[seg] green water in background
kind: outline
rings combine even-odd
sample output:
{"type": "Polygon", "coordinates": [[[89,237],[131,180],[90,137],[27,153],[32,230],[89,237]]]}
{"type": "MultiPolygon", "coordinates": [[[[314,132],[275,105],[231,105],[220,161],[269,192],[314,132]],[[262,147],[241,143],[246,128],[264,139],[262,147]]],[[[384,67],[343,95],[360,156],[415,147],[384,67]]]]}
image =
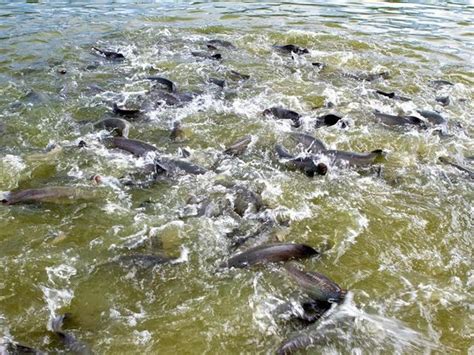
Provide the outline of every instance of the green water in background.
{"type": "Polygon", "coordinates": [[[226,214],[212,218],[178,218],[189,196],[227,196],[219,181],[234,181],[261,192],[268,211],[290,226],[276,228],[268,238],[308,244],[326,250],[320,259],[302,261],[305,269],[320,271],[351,292],[348,301],[334,313],[346,322],[328,334],[308,353],[348,352],[459,353],[472,352],[472,302],[473,286],[472,257],[473,183],[462,173],[437,161],[443,155],[468,166],[463,157],[474,156],[473,123],[474,78],[472,60],[474,44],[474,6],[464,3],[394,3],[186,2],[135,3],[124,1],[115,3],[1,3],[0,8],[0,191],[52,185],[78,186],[95,192],[95,198],[75,203],[0,207],[0,335],[39,349],[54,351],[64,348],[46,327],[52,315],[68,311],[74,316],[66,327],[98,353],[272,353],[298,326],[281,320],[275,307],[295,297],[296,287],[277,267],[221,271],[217,267],[230,253],[226,232],[249,223],[226,214]],[[183,90],[204,92],[201,99],[189,106],[149,112],[144,120],[133,121],[130,136],[152,143],[165,153],[175,155],[181,146],[192,150],[191,160],[209,168],[227,144],[248,133],[254,140],[246,156],[224,162],[216,172],[164,181],[145,189],[124,186],[116,180],[137,167],[136,159],[93,143],[96,131],[81,121],[95,122],[109,114],[113,102],[137,103],[151,85],[141,78],[155,73],[171,79],[183,90]],[[292,149],[289,123],[262,118],[261,111],[277,104],[304,113],[306,125],[300,129],[313,133],[333,149],[360,151],[387,150],[382,176],[352,169],[334,169],[326,176],[312,179],[285,169],[275,160],[273,148],[277,141],[292,149]],[[443,138],[431,131],[390,130],[375,121],[372,112],[376,108],[384,112],[409,113],[416,109],[439,109],[448,120],[449,137],[443,138]],[[189,250],[189,261],[134,273],[115,267],[94,268],[118,255],[163,251],[176,258],[184,250],[189,250]],[[195,60],[190,50],[205,50],[206,39],[229,39],[239,50],[222,50],[223,63],[195,60]],[[329,127],[313,130],[310,119],[334,110],[349,119],[350,129],[329,127]],[[224,94],[205,82],[210,77],[225,77],[225,68],[252,75],[250,81],[229,84],[224,94]],[[366,84],[340,76],[340,72],[375,72],[389,70],[390,79],[366,84]],[[311,53],[295,60],[272,51],[271,45],[289,43],[307,47],[311,53]],[[118,49],[128,58],[120,63],[109,63],[91,54],[91,46],[118,49]],[[180,144],[168,140],[173,121],[181,121],[188,131],[188,139],[180,144]],[[376,97],[372,90],[396,91],[414,100],[406,103],[376,97]],[[457,85],[436,91],[428,82],[437,79],[449,80],[457,85]],[[442,108],[434,100],[438,94],[449,94],[452,104],[442,108]],[[91,142],[89,149],[73,149],[81,138],[91,142]],[[98,187],[88,179],[98,173],[106,183],[98,187]],[[319,73],[310,62],[325,62],[329,67],[319,73]],[[319,109],[329,100],[335,104],[335,110],[319,109]],[[63,148],[45,152],[52,143],[63,148]]]}

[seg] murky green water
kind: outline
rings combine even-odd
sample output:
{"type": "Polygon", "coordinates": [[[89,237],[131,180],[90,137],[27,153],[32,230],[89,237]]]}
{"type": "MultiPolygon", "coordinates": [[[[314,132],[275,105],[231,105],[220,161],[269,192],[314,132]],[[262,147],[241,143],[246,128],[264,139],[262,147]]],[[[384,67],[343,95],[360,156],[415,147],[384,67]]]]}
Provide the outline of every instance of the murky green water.
{"type": "Polygon", "coordinates": [[[47,186],[77,186],[94,196],[74,203],[0,206],[0,336],[46,351],[58,351],[65,348],[47,327],[53,315],[69,311],[73,317],[66,328],[98,353],[271,353],[301,325],[280,319],[277,307],[298,297],[298,289],[278,267],[220,271],[217,266],[231,254],[227,233],[238,227],[244,232],[259,225],[255,213],[240,217],[226,211],[215,217],[184,218],[190,196],[218,201],[232,200],[233,195],[221,182],[235,182],[261,193],[267,208],[259,214],[282,222],[244,247],[272,240],[306,243],[324,251],[322,258],[302,261],[303,268],[321,272],[352,292],[316,332],[322,336],[309,353],[467,353],[472,350],[472,318],[473,182],[465,173],[437,161],[443,155],[473,170],[466,157],[474,156],[474,80],[472,60],[474,44],[474,7],[465,3],[308,3],[167,2],[139,4],[125,1],[114,3],[0,3],[0,191],[47,186]],[[245,134],[252,134],[252,145],[242,157],[225,160],[216,170],[200,176],[187,175],[160,181],[148,187],[127,186],[122,178],[129,172],[139,172],[145,161],[103,146],[97,139],[105,134],[86,124],[110,115],[113,102],[136,106],[147,97],[149,75],[162,75],[174,81],[182,91],[201,92],[200,96],[186,107],[152,109],[131,124],[130,137],[154,143],[163,154],[176,155],[182,147],[191,151],[190,161],[211,168],[223,148],[245,134]],[[381,177],[373,170],[331,168],[327,176],[310,178],[297,171],[289,171],[275,158],[274,145],[278,142],[295,152],[295,144],[288,138],[290,130],[313,133],[332,149],[359,151],[386,150],[381,177]],[[417,109],[439,110],[448,120],[447,136],[440,136],[432,126],[426,130],[388,128],[374,119],[374,108],[387,113],[413,114],[417,109]],[[181,258],[183,262],[159,266],[151,271],[131,270],[105,264],[117,255],[160,252],[181,258]],[[222,62],[196,59],[189,52],[206,49],[207,39],[230,40],[238,49],[222,49],[222,62]],[[280,104],[303,114],[303,127],[295,129],[286,121],[262,117],[262,110],[280,104]],[[331,111],[343,115],[350,126],[344,130],[337,126],[314,129],[315,118],[331,111]],[[389,79],[365,83],[342,76],[341,72],[390,72],[389,79]],[[228,69],[251,75],[250,81],[230,81],[224,90],[207,82],[209,77],[228,78],[228,69]],[[127,59],[122,62],[109,62],[90,52],[93,45],[122,51],[127,59]],[[271,45],[290,43],[308,48],[311,53],[294,58],[274,51],[271,45]],[[181,121],[188,137],[180,143],[168,139],[174,122],[181,121]],[[378,96],[373,90],[396,91],[413,99],[407,103],[378,96]],[[456,85],[435,89],[429,82],[438,79],[449,80],[456,85]],[[443,108],[434,99],[440,95],[449,95],[451,104],[443,108]],[[89,179],[96,173],[103,177],[101,186],[89,179]],[[328,66],[320,71],[310,63],[323,62],[328,66]],[[89,143],[86,149],[75,148],[81,139],[89,143]],[[330,101],[335,105],[331,110],[323,106],[330,101]]]}

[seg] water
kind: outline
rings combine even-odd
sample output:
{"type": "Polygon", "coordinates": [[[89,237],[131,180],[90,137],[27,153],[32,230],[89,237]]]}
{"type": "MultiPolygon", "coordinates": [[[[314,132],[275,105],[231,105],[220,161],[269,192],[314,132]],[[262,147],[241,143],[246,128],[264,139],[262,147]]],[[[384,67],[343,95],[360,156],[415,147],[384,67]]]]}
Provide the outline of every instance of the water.
{"type": "Polygon", "coordinates": [[[73,316],[66,328],[98,353],[126,352],[195,353],[271,353],[300,326],[280,319],[278,307],[297,298],[297,287],[276,267],[223,271],[217,267],[229,254],[230,241],[224,235],[239,225],[245,231],[259,225],[254,214],[241,218],[226,212],[215,217],[181,218],[192,209],[187,202],[190,196],[222,202],[234,197],[221,183],[233,181],[260,192],[267,207],[262,213],[283,222],[261,239],[306,243],[324,250],[323,258],[301,261],[305,269],[320,271],[350,291],[350,296],[324,323],[305,329],[319,335],[315,353],[366,353],[378,348],[381,353],[472,352],[472,251],[473,181],[456,169],[438,162],[440,155],[474,169],[464,157],[474,156],[473,123],[474,78],[472,60],[474,40],[474,6],[468,2],[368,3],[212,2],[148,2],[139,4],[122,1],[95,3],[3,2],[0,9],[0,191],[55,185],[76,186],[93,193],[95,198],[60,204],[0,206],[0,336],[47,351],[65,349],[47,327],[54,315],[69,311],[73,316]],[[246,155],[224,161],[215,172],[166,180],[145,188],[126,186],[121,179],[130,171],[138,172],[146,161],[103,147],[96,139],[103,134],[81,121],[95,122],[109,114],[114,102],[138,105],[151,85],[142,78],[158,74],[171,79],[184,91],[202,91],[200,98],[181,108],[148,110],[144,118],[131,123],[130,137],[153,143],[163,152],[175,156],[182,147],[192,151],[191,161],[210,168],[224,147],[247,133],[253,137],[246,155]],[[294,152],[297,148],[287,135],[292,130],[312,132],[332,149],[363,152],[381,148],[387,153],[381,177],[374,171],[333,168],[326,177],[308,178],[298,171],[290,171],[277,162],[272,148],[278,141],[294,152]],[[412,113],[417,109],[439,110],[448,120],[448,137],[442,137],[434,130],[390,129],[375,121],[373,109],[388,113],[412,113]],[[106,264],[116,256],[148,252],[180,257],[179,262],[156,267],[153,271],[127,270],[106,264]],[[239,50],[222,50],[223,63],[192,58],[191,50],[205,50],[205,41],[216,38],[230,40],[239,50]],[[280,104],[303,114],[303,127],[294,130],[288,122],[261,117],[262,110],[280,104]],[[349,123],[349,128],[327,127],[314,130],[315,118],[327,112],[339,112],[349,123]],[[224,92],[207,82],[209,77],[224,78],[229,68],[252,76],[249,81],[231,82],[224,92]],[[128,58],[120,63],[110,63],[90,53],[92,45],[119,50],[128,58]],[[293,59],[272,50],[271,45],[293,43],[310,49],[310,54],[293,59]],[[341,76],[341,72],[390,72],[390,78],[368,83],[341,76]],[[168,135],[175,121],[181,121],[188,135],[184,142],[171,142],[168,135]],[[414,100],[404,103],[375,95],[373,89],[395,91],[414,100]],[[446,79],[456,84],[436,90],[428,81],[446,79]],[[451,104],[443,108],[434,100],[437,95],[449,95],[451,104]],[[320,72],[310,62],[324,62],[329,66],[320,72]],[[89,178],[96,173],[103,177],[99,187],[89,178]],[[81,139],[88,141],[87,149],[74,148],[81,139]],[[328,101],[336,104],[334,109],[323,108],[328,101]]]}

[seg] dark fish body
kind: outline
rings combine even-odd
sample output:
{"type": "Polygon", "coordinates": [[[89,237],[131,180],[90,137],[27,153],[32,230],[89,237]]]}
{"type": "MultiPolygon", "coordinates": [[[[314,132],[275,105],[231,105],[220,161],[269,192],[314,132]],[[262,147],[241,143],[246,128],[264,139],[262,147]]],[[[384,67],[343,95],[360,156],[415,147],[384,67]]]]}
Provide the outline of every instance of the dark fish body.
{"type": "Polygon", "coordinates": [[[214,84],[222,88],[224,88],[226,83],[225,80],[221,79],[213,78],[209,78],[209,82],[214,84]]]}
{"type": "Polygon", "coordinates": [[[220,60],[222,59],[222,55],[218,53],[216,54],[211,54],[204,52],[202,52],[192,51],[191,54],[196,57],[208,59],[215,60],[220,60]]]}
{"type": "Polygon", "coordinates": [[[234,212],[238,214],[239,216],[243,217],[246,212],[253,207],[254,212],[258,212],[263,208],[264,204],[262,199],[260,195],[249,189],[243,186],[237,186],[234,188],[235,192],[235,197],[233,203],[234,212]]]}
{"type": "Polygon", "coordinates": [[[11,342],[7,342],[9,343],[0,344],[0,354],[11,355],[33,354],[38,355],[46,355],[47,353],[33,348],[16,343],[11,342]]]}
{"type": "Polygon", "coordinates": [[[229,71],[230,76],[236,80],[246,80],[250,79],[250,75],[240,73],[236,71],[232,70],[229,71]]]}
{"type": "Polygon", "coordinates": [[[315,343],[313,336],[309,334],[301,333],[289,339],[284,341],[277,350],[276,353],[278,355],[289,355],[294,353],[299,350],[304,349],[310,346],[315,343]]]}
{"type": "Polygon", "coordinates": [[[278,262],[311,257],[320,254],[316,250],[309,246],[302,244],[286,244],[283,243],[279,244],[271,244],[258,246],[247,250],[230,258],[228,261],[223,263],[220,267],[230,267],[241,268],[267,262],[278,262]]]}
{"type": "Polygon", "coordinates": [[[439,103],[443,106],[448,106],[450,104],[450,100],[449,96],[439,96],[435,98],[435,101],[439,103]]]}
{"type": "Polygon", "coordinates": [[[156,94],[159,100],[170,106],[177,106],[179,107],[186,103],[191,102],[195,97],[195,95],[191,93],[179,93],[175,92],[173,93],[161,92],[156,93],[156,94]]]}
{"type": "Polygon", "coordinates": [[[323,126],[332,126],[334,125],[342,119],[343,118],[334,114],[327,114],[318,118],[316,122],[316,128],[323,126]]]}
{"type": "Polygon", "coordinates": [[[383,96],[394,99],[402,101],[409,101],[412,99],[405,97],[401,96],[393,92],[388,93],[380,90],[376,90],[376,93],[383,96]]]}
{"type": "Polygon", "coordinates": [[[214,40],[209,40],[207,43],[214,47],[216,46],[220,46],[226,48],[230,48],[234,49],[235,47],[231,42],[223,40],[217,39],[212,39],[214,40]]]}
{"type": "Polygon", "coordinates": [[[174,141],[184,138],[184,132],[183,130],[180,122],[177,121],[173,123],[173,128],[170,134],[170,139],[174,141]]]}
{"type": "Polygon", "coordinates": [[[302,144],[307,152],[314,153],[318,153],[326,150],[324,143],[320,140],[308,134],[303,133],[299,133],[293,132],[295,133],[291,133],[291,137],[298,142],[302,144]]]}
{"type": "Polygon", "coordinates": [[[252,136],[248,135],[242,138],[241,138],[232,144],[224,150],[224,153],[227,154],[236,156],[241,155],[245,152],[247,148],[251,141],[251,137],[252,136]]]}
{"type": "Polygon", "coordinates": [[[148,152],[157,151],[157,148],[150,144],[139,140],[125,138],[123,137],[115,137],[111,139],[114,146],[118,148],[129,152],[137,156],[145,156],[148,152]]]}
{"type": "Polygon", "coordinates": [[[294,53],[299,55],[301,54],[305,54],[309,53],[308,49],[304,48],[291,44],[287,45],[274,45],[273,48],[282,52],[289,53],[294,53]]]}
{"type": "Polygon", "coordinates": [[[434,80],[430,81],[430,84],[434,86],[451,86],[455,85],[453,83],[446,80],[434,80]]]}
{"type": "Polygon", "coordinates": [[[321,69],[325,68],[326,65],[323,63],[318,62],[314,62],[310,64],[313,64],[311,65],[319,69],[321,69]]]}
{"type": "Polygon", "coordinates": [[[474,172],[469,169],[466,168],[461,166],[458,164],[451,162],[448,158],[444,157],[440,157],[439,160],[441,162],[448,165],[452,166],[461,171],[467,173],[470,178],[473,179],[474,179],[474,172]]]}
{"type": "Polygon", "coordinates": [[[157,165],[168,173],[179,173],[179,171],[196,175],[201,175],[207,173],[207,169],[197,165],[189,162],[185,160],[178,159],[164,158],[160,158],[156,160],[157,165]]]}
{"type": "Polygon", "coordinates": [[[87,355],[92,354],[92,352],[87,345],[83,343],[78,340],[71,334],[64,332],[62,329],[63,324],[65,319],[69,317],[69,314],[65,313],[67,314],[60,315],[53,319],[51,325],[53,333],[56,333],[67,348],[70,353],[76,354],[87,355]]]}
{"type": "Polygon", "coordinates": [[[49,187],[34,189],[29,189],[17,191],[13,191],[7,194],[6,198],[4,198],[1,202],[5,204],[10,205],[21,203],[30,203],[51,202],[55,202],[59,200],[74,200],[82,197],[80,193],[77,189],[70,187],[58,187],[49,187]]]}
{"type": "Polygon", "coordinates": [[[419,110],[418,113],[425,118],[428,119],[429,122],[436,125],[443,125],[447,123],[447,120],[440,114],[438,112],[425,110],[419,110]]]}
{"type": "Polygon", "coordinates": [[[96,128],[105,129],[119,136],[127,138],[128,136],[129,131],[129,127],[130,127],[128,122],[122,119],[118,118],[106,118],[94,124],[95,129],[96,128]]]}
{"type": "Polygon", "coordinates": [[[296,281],[303,291],[313,298],[314,300],[332,303],[341,303],[344,299],[347,292],[339,287],[338,285],[324,275],[316,272],[308,272],[302,271],[292,265],[285,265],[285,268],[290,276],[296,281]]]}
{"type": "Polygon", "coordinates": [[[316,174],[319,175],[326,175],[328,168],[324,163],[320,163],[316,164],[313,156],[297,157],[291,155],[282,145],[278,144],[275,147],[277,154],[280,159],[288,159],[285,163],[287,166],[295,168],[300,170],[304,172],[307,176],[312,177],[316,174]]]}
{"type": "Polygon", "coordinates": [[[271,115],[276,118],[279,119],[289,119],[293,121],[294,125],[294,127],[298,127],[301,125],[300,120],[301,115],[297,112],[280,107],[270,107],[272,108],[265,109],[263,112],[264,115],[271,115]]]}
{"type": "Polygon", "coordinates": [[[140,114],[140,110],[136,109],[130,109],[120,108],[115,102],[113,105],[113,113],[116,113],[114,114],[130,117],[134,117],[140,114]]]}
{"type": "Polygon", "coordinates": [[[125,59],[125,56],[122,54],[117,52],[105,50],[100,49],[96,47],[93,47],[92,49],[97,52],[101,55],[108,59],[120,60],[125,59]]]}
{"type": "Polygon", "coordinates": [[[383,123],[390,126],[417,126],[421,128],[426,128],[426,124],[419,118],[415,116],[401,116],[386,114],[376,111],[374,112],[375,116],[383,123]]]}
{"type": "Polygon", "coordinates": [[[159,255],[143,254],[137,254],[131,255],[121,256],[115,261],[123,267],[135,267],[145,269],[151,268],[157,265],[166,263],[174,260],[166,256],[159,255]]]}
{"type": "Polygon", "coordinates": [[[364,73],[360,72],[362,73],[343,73],[343,76],[351,78],[356,80],[363,81],[374,81],[378,79],[387,79],[389,78],[389,74],[388,72],[370,73],[364,73]]]}
{"type": "Polygon", "coordinates": [[[376,159],[383,156],[384,152],[380,149],[367,153],[361,153],[349,152],[334,150],[327,150],[322,154],[330,156],[333,159],[334,163],[342,163],[346,162],[353,166],[361,166],[368,165],[374,163],[376,159]]]}
{"type": "Polygon", "coordinates": [[[162,77],[156,76],[149,76],[151,77],[147,77],[147,79],[156,82],[165,86],[169,92],[175,92],[177,91],[177,87],[176,86],[173,82],[168,79],[162,77]]]}

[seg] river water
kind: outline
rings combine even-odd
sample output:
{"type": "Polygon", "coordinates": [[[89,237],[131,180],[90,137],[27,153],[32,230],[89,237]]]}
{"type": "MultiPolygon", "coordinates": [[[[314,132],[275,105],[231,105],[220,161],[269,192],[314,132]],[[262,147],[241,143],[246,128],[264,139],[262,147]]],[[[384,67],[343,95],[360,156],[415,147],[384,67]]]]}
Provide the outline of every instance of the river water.
{"type": "Polygon", "coordinates": [[[473,352],[473,181],[467,174],[438,160],[440,156],[473,170],[474,123],[474,6],[468,2],[272,2],[96,2],[14,2],[0,2],[0,191],[49,186],[75,186],[94,198],[25,205],[0,205],[0,337],[46,351],[65,350],[48,325],[54,316],[69,311],[72,319],[64,327],[98,353],[274,353],[281,342],[302,330],[314,332],[315,345],[307,353],[464,353],[473,352]],[[261,218],[277,221],[267,230],[240,249],[270,241],[306,243],[322,251],[322,257],[298,262],[305,270],[320,271],[349,291],[347,299],[323,321],[307,328],[282,316],[280,310],[303,295],[278,265],[245,269],[220,270],[219,264],[234,253],[228,233],[237,230],[243,234],[257,228],[261,218]],[[185,149],[192,153],[188,160],[212,170],[204,174],[165,178],[144,186],[127,183],[139,179],[145,160],[105,146],[98,139],[107,135],[89,124],[110,116],[114,102],[146,111],[131,123],[129,138],[140,139],[159,147],[160,153],[176,156],[185,149]],[[362,152],[383,149],[387,156],[372,169],[330,167],[327,175],[311,178],[285,167],[275,156],[274,147],[277,142],[296,154],[299,148],[289,137],[291,131],[312,133],[332,149],[362,152]],[[201,93],[194,101],[181,107],[142,108],[152,84],[143,78],[156,74],[173,80],[180,90],[201,93]],[[388,127],[376,120],[374,110],[394,114],[416,114],[416,110],[438,110],[449,122],[441,129],[430,125],[427,129],[388,127]],[[114,256],[162,252],[179,260],[147,270],[125,269],[113,264],[114,256]],[[260,193],[266,208],[239,216],[222,206],[235,200],[233,183],[260,193]],[[221,49],[222,62],[192,57],[191,51],[207,51],[205,43],[213,38],[231,41],[237,49],[221,49]],[[262,115],[263,109],[280,105],[302,113],[302,127],[293,128],[288,120],[276,120],[262,115]],[[245,154],[216,163],[225,147],[248,133],[253,139],[245,154]],[[314,128],[315,119],[328,112],[342,115],[347,125],[314,128]],[[309,49],[309,54],[293,56],[275,51],[271,45],[291,43],[309,49]],[[111,62],[92,53],[93,46],[121,51],[127,59],[111,62]],[[216,213],[193,218],[193,201],[214,201],[216,213]],[[356,80],[341,73],[375,73],[387,71],[390,77],[371,81],[356,80]],[[176,142],[168,137],[175,122],[182,122],[186,138],[176,142]],[[396,91],[412,101],[395,100],[375,94],[374,90],[396,91]],[[229,70],[251,75],[249,80],[231,80],[229,70]],[[224,90],[207,81],[211,77],[228,80],[224,90]],[[442,107],[434,98],[449,95],[450,104],[442,107]],[[455,85],[434,86],[431,80],[447,80],[455,85]],[[310,63],[322,62],[327,66],[320,70],[310,63]],[[81,139],[88,143],[86,148],[76,148],[81,139]],[[100,185],[89,178],[100,174],[100,185]]]}

